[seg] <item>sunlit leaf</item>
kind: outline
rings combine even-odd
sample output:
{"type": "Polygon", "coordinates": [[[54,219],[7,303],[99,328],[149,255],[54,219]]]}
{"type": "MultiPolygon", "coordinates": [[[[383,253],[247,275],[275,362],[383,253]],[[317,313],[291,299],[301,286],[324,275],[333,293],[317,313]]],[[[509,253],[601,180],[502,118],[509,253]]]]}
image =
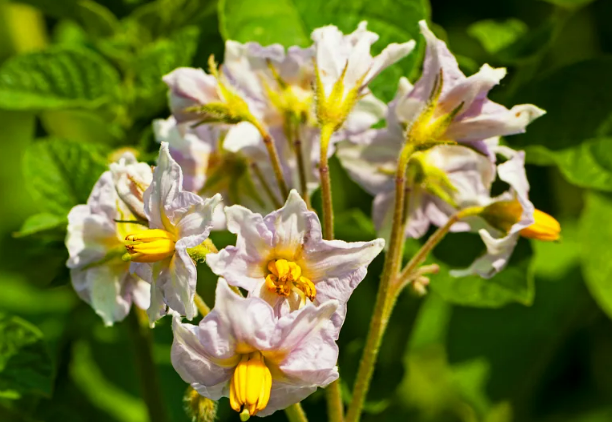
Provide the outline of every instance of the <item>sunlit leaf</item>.
{"type": "Polygon", "coordinates": [[[115,98],[118,91],[119,77],[117,72],[104,58],[89,50],[57,46],[43,51],[16,56],[4,63],[0,68],[0,108],[12,110],[40,110],[79,107],[94,108],[110,102],[115,98]]]}
{"type": "Polygon", "coordinates": [[[0,397],[14,399],[18,398],[25,394],[31,394],[51,396],[54,372],[50,356],[44,343],[42,334],[39,329],[21,318],[0,314],[0,397]]]}
{"type": "Polygon", "coordinates": [[[34,142],[26,151],[24,159],[24,174],[30,193],[36,201],[40,209],[54,214],[65,215],[73,206],[86,203],[92,188],[96,181],[106,169],[105,162],[98,149],[92,145],[53,139],[34,142]]]}

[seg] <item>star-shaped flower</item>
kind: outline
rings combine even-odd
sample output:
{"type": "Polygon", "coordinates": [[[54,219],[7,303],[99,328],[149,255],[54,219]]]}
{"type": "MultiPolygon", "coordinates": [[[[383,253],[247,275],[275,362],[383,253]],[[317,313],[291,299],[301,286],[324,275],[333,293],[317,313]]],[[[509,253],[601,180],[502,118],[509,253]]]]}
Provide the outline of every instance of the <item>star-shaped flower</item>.
{"type": "Polygon", "coordinates": [[[183,191],[183,178],[181,168],[171,156],[167,143],[162,143],[152,182],[144,194],[144,210],[149,222],[149,229],[126,236],[128,251],[136,273],[151,283],[151,305],[147,313],[152,323],[167,313],[167,306],[191,320],[196,314],[194,300],[197,277],[196,267],[187,250],[200,245],[206,240],[212,227],[213,211],[221,200],[220,194],[205,200],[191,192],[183,191]]]}
{"type": "Polygon", "coordinates": [[[126,251],[123,241],[127,233],[143,229],[137,224],[116,223],[116,220],[135,220],[130,210],[119,198],[111,171],[106,171],[97,181],[86,204],[75,206],[68,215],[68,223],[66,245],[70,256],[66,265],[70,270],[72,283],[78,295],[91,306],[107,325],[123,320],[128,313],[133,302],[142,309],[148,309],[150,301],[150,288],[148,283],[129,273],[129,264],[120,259],[126,251]]]}
{"type": "Polygon", "coordinates": [[[174,340],[172,347],[172,364],[179,375],[202,395],[214,400],[229,396],[232,408],[241,414],[244,420],[251,415],[266,416],[300,401],[315,391],[319,387],[324,387],[338,378],[337,366],[338,349],[333,336],[333,326],[329,318],[336,309],[337,301],[329,301],[316,307],[310,303],[297,311],[278,318],[269,304],[257,297],[242,298],[232,291],[223,279],[218,280],[215,307],[197,326],[181,323],[179,318],[175,317],[173,323],[174,340]]]}
{"type": "Polygon", "coordinates": [[[322,240],[320,221],[315,213],[308,210],[305,203],[296,191],[291,191],[286,205],[264,217],[240,206],[226,207],[228,230],[238,235],[236,246],[229,246],[215,254],[207,254],[207,263],[216,274],[223,277],[232,285],[241,287],[271,304],[280,317],[300,308],[309,302],[319,305],[333,299],[340,303],[332,318],[338,334],[345,317],[347,303],[352,292],[366,275],[367,267],[383,248],[384,242],[381,238],[368,242],[346,242],[338,240],[322,240]]]}

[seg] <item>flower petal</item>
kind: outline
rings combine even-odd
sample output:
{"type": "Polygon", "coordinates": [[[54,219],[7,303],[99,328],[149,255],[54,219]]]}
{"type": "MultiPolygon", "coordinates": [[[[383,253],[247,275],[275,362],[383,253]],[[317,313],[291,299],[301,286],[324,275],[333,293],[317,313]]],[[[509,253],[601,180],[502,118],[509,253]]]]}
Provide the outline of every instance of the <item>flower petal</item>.
{"type": "Polygon", "coordinates": [[[206,349],[200,342],[200,332],[203,328],[189,324],[185,324],[181,323],[180,318],[176,316],[173,319],[173,333],[174,337],[171,352],[171,360],[174,368],[184,381],[191,384],[197,389],[199,393],[213,400],[217,400],[227,395],[226,386],[233,373],[233,367],[223,367],[218,365],[210,358],[206,349]]]}
{"type": "Polygon", "coordinates": [[[232,233],[237,234],[236,246],[229,246],[215,254],[207,254],[206,262],[214,273],[225,278],[230,284],[252,291],[257,287],[264,276],[265,259],[273,248],[273,235],[264,222],[262,216],[240,206],[225,207],[226,213],[228,230],[232,233]]]}
{"type": "Polygon", "coordinates": [[[506,266],[515,247],[519,237],[517,233],[500,238],[494,238],[486,229],[482,229],[478,232],[486,246],[487,252],[482,256],[476,259],[468,268],[461,270],[453,270],[449,273],[455,277],[462,277],[470,275],[477,275],[487,279],[492,277],[500,271],[506,266]]]}
{"type": "Polygon", "coordinates": [[[176,69],[162,78],[170,89],[169,93],[170,107],[174,116],[178,122],[197,120],[199,116],[197,113],[184,111],[187,108],[202,105],[221,100],[217,92],[217,81],[214,76],[206,74],[202,69],[188,68],[183,67],[176,69]]]}

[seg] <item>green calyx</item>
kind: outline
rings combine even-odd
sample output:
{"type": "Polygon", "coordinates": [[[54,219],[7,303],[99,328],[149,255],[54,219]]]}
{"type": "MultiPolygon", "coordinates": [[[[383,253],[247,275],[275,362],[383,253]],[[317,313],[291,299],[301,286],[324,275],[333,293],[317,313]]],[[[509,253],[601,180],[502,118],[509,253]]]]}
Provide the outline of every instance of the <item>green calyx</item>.
{"type": "Polygon", "coordinates": [[[204,263],[206,259],[206,254],[217,252],[216,248],[210,239],[206,239],[204,242],[199,245],[192,248],[186,248],[189,255],[195,262],[204,263]]]}

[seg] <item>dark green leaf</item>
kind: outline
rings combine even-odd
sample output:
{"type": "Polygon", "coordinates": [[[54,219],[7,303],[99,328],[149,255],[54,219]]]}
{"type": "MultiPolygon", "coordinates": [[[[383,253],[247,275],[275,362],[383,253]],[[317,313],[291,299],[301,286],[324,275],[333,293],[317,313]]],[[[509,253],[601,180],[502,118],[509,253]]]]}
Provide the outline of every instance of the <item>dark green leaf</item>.
{"type": "Polygon", "coordinates": [[[19,398],[23,394],[32,394],[50,396],[52,391],[53,383],[53,365],[42,336],[40,330],[23,319],[0,314],[0,397],[9,398],[19,398]]]}
{"type": "Polygon", "coordinates": [[[612,110],[612,58],[599,58],[576,63],[548,73],[524,86],[509,104],[532,103],[546,110],[547,114],[530,125],[526,134],[507,138],[512,146],[542,145],[551,150],[558,150],[574,146],[588,139],[612,134],[612,129],[608,123],[612,110]]]}
{"type": "Polygon", "coordinates": [[[462,248],[469,251],[474,249],[463,240],[463,236],[459,239],[452,239],[453,234],[441,244],[435,254],[441,260],[435,260],[440,266],[439,274],[432,276],[430,285],[432,290],[449,302],[461,305],[480,307],[500,307],[510,303],[517,302],[528,306],[533,302],[534,292],[533,275],[531,269],[532,250],[528,240],[520,239],[507,266],[499,273],[490,279],[486,279],[476,276],[454,277],[449,274],[450,269],[461,268],[467,264],[458,264],[452,255],[458,255],[465,252],[456,248],[462,248]]]}
{"type": "Polygon", "coordinates": [[[489,19],[476,22],[468,27],[467,31],[469,35],[477,39],[482,45],[487,52],[493,54],[510,45],[516,41],[520,37],[528,31],[526,24],[520,20],[511,18],[505,21],[497,21],[489,19]]]}
{"type": "Polygon", "coordinates": [[[147,30],[150,36],[154,39],[161,36],[167,36],[175,31],[200,22],[201,21],[215,12],[216,1],[212,0],[156,0],[139,7],[130,15],[129,20],[137,23],[143,28],[147,30]]]}
{"type": "Polygon", "coordinates": [[[106,169],[105,161],[100,153],[100,149],[92,145],[53,139],[34,142],[26,151],[24,158],[24,174],[29,191],[36,201],[40,209],[58,215],[65,215],[73,206],[86,203],[88,197],[95,182],[106,169]]]}
{"type": "Polygon", "coordinates": [[[118,22],[116,18],[107,8],[96,2],[91,0],[17,0],[20,2],[32,5],[38,8],[45,13],[57,18],[67,18],[77,22],[90,34],[96,37],[103,37],[112,35],[117,28],[118,22]]]}
{"type": "Polygon", "coordinates": [[[0,67],[0,108],[15,110],[38,110],[78,107],[94,108],[114,100],[118,91],[119,76],[116,70],[99,55],[89,50],[64,47],[55,47],[44,51],[15,56],[0,67]]]}
{"type": "Polygon", "coordinates": [[[603,310],[612,318],[612,247],[612,226],[609,221],[612,214],[612,197],[608,194],[590,192],[587,196],[586,206],[580,219],[581,249],[584,275],[588,286],[593,296],[603,310]]]}

